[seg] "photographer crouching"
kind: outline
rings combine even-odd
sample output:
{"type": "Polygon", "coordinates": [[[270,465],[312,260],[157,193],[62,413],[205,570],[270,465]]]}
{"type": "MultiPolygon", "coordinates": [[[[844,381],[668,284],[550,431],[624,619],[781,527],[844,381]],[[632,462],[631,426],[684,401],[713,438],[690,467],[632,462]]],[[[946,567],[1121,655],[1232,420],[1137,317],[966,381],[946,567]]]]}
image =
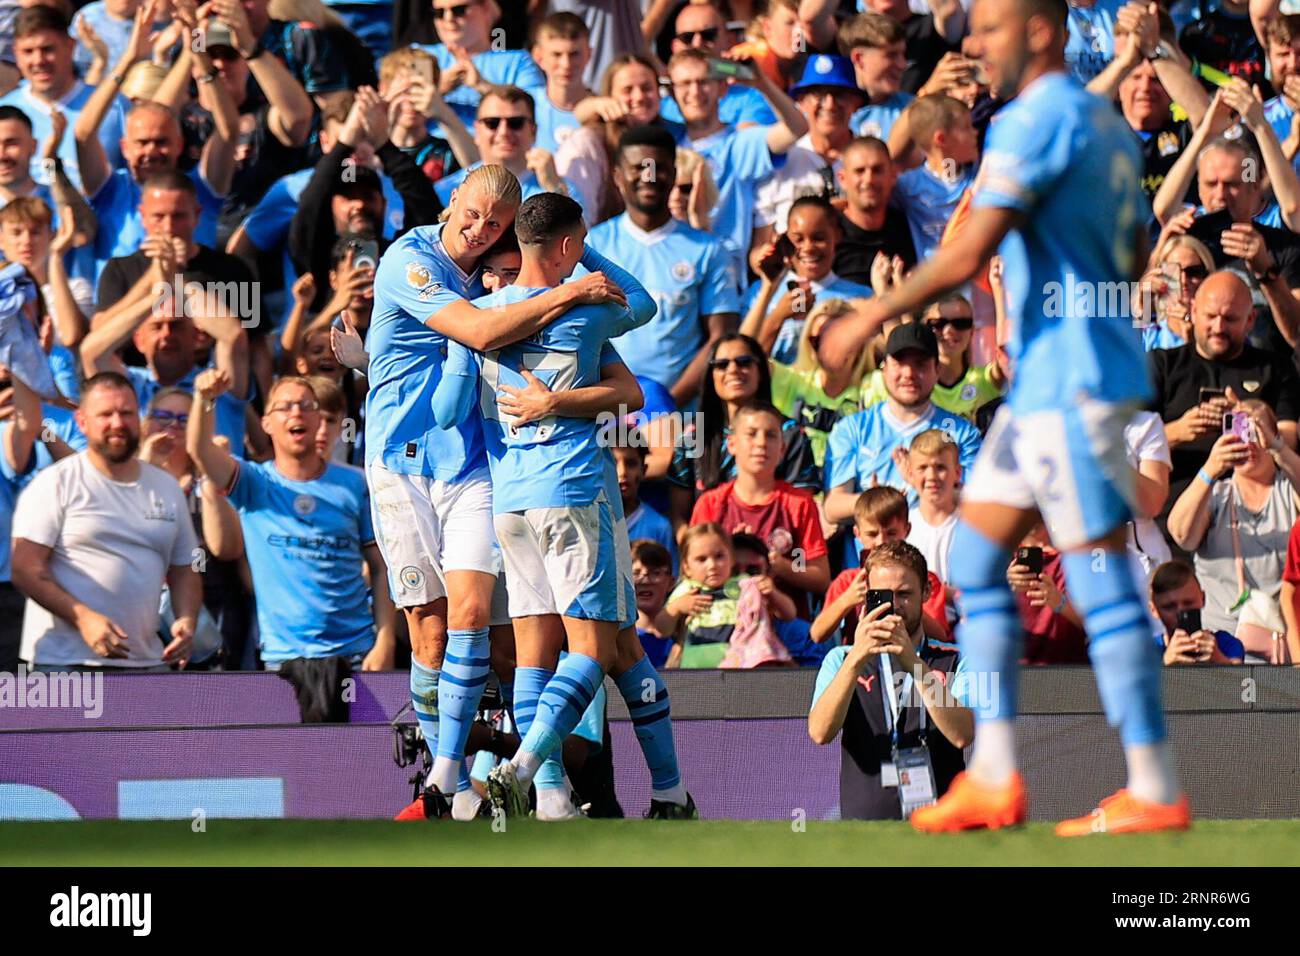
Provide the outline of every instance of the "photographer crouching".
{"type": "Polygon", "coordinates": [[[960,673],[956,650],[927,641],[922,629],[922,606],[927,596],[928,578],[925,559],[913,545],[895,540],[873,550],[866,562],[868,592],[852,646],[835,647],[825,658],[818,676],[809,717],[809,734],[817,744],[827,744],[841,735],[840,811],[842,819],[906,819],[913,810],[937,801],[964,767],[963,749],[974,739],[974,713],[949,691],[953,676],[960,673]]]}

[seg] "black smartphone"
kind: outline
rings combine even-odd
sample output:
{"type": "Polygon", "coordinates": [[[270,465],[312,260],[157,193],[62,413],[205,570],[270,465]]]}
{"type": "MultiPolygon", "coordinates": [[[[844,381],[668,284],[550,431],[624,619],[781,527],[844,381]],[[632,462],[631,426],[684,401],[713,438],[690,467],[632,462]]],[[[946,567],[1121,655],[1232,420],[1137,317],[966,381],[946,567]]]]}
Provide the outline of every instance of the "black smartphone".
{"type": "Polygon", "coordinates": [[[866,596],[865,609],[868,613],[875,608],[888,603],[893,611],[894,595],[893,590],[887,589],[869,589],[866,596]]]}
{"type": "Polygon", "coordinates": [[[1039,547],[1021,547],[1017,549],[1015,561],[1016,565],[1024,567],[1034,574],[1042,573],[1044,565],[1043,549],[1039,547]]]}
{"type": "Polygon", "coordinates": [[[1226,390],[1221,388],[1215,388],[1201,387],[1199,390],[1199,396],[1198,400],[1199,404],[1205,404],[1217,399],[1226,399],[1226,390]]]}
{"type": "Polygon", "coordinates": [[[708,78],[714,80],[726,80],[737,79],[751,82],[755,77],[755,71],[753,66],[746,62],[740,62],[723,59],[719,57],[708,57],[708,78]]]}
{"type": "Polygon", "coordinates": [[[1201,610],[1196,608],[1189,608],[1177,612],[1176,621],[1176,629],[1181,629],[1190,636],[1202,630],[1201,610]]]}

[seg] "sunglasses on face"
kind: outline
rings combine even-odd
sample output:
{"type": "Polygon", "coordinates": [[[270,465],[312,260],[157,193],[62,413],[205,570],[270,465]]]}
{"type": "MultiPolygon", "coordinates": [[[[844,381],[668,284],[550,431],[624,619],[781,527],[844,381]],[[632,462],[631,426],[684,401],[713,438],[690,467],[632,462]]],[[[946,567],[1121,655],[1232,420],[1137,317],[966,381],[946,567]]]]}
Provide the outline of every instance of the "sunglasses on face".
{"type": "Polygon", "coordinates": [[[187,413],[180,413],[163,410],[156,410],[149,413],[148,418],[165,428],[174,427],[181,428],[185,428],[189,417],[187,413]]]}
{"type": "Polygon", "coordinates": [[[522,130],[527,122],[527,118],[522,116],[514,116],[510,117],[479,117],[477,121],[491,131],[496,131],[503,121],[509,129],[517,132],[522,130]]]}
{"type": "Polygon", "coordinates": [[[461,4],[440,8],[434,7],[434,14],[435,20],[440,19],[450,19],[457,20],[464,19],[471,8],[477,4],[469,3],[467,4],[461,4]]]}
{"type": "Polygon", "coordinates": [[[1185,280],[1198,281],[1204,280],[1209,274],[1207,269],[1202,265],[1189,266],[1182,267],[1182,275],[1185,280]]]}
{"type": "Polygon", "coordinates": [[[757,359],[750,355],[743,355],[731,358],[715,358],[709,362],[710,369],[714,371],[726,371],[733,363],[738,369],[745,370],[754,367],[757,363],[757,359]]]}
{"type": "Polygon", "coordinates": [[[315,400],[307,399],[305,400],[279,402],[271,406],[269,410],[274,413],[288,413],[296,408],[304,413],[319,410],[319,403],[315,400]]]}
{"type": "Polygon", "coordinates": [[[684,31],[675,35],[675,39],[687,45],[692,45],[697,36],[706,43],[712,44],[718,40],[720,33],[719,28],[707,28],[699,31],[684,31]]]}
{"type": "Polygon", "coordinates": [[[949,326],[958,331],[970,331],[973,327],[973,318],[939,318],[927,319],[926,323],[929,328],[936,333],[941,332],[944,327],[949,326]]]}

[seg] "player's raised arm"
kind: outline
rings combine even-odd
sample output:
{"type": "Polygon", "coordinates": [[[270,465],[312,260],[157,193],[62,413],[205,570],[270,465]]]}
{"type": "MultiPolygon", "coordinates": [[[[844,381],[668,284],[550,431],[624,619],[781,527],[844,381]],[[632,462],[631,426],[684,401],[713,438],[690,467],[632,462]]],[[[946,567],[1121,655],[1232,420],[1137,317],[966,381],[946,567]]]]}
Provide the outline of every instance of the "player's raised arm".
{"type": "Polygon", "coordinates": [[[479,387],[479,376],[476,362],[470,350],[456,341],[450,341],[448,347],[448,355],[443,367],[442,376],[433,394],[432,403],[435,420],[440,429],[448,430],[465,421],[472,412],[474,399],[479,387]]]}
{"type": "Polygon", "coordinates": [[[604,273],[624,292],[627,306],[636,320],[633,327],[638,327],[648,322],[656,315],[657,307],[653,298],[633,275],[589,246],[585,246],[581,264],[592,273],[604,273]]]}
{"type": "Polygon", "coordinates": [[[934,255],[924,261],[899,285],[884,295],[865,300],[860,304],[856,321],[837,322],[828,326],[823,335],[829,349],[844,355],[855,355],[879,330],[885,321],[910,312],[918,312],[925,306],[969,281],[994,254],[1005,236],[1022,218],[1022,213],[1012,208],[997,206],[975,208],[966,225],[951,242],[941,245],[934,255]]]}

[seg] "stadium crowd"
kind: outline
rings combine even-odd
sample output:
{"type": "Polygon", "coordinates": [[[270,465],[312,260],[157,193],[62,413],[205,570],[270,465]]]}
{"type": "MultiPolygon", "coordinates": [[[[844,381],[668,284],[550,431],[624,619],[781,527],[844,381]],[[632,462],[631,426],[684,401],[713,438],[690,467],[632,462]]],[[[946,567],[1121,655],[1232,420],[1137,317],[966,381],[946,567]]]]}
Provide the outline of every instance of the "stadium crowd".
{"type": "MultiPolygon", "coordinates": [[[[418,567],[388,566],[364,466],[376,272],[386,251],[414,227],[436,223],[478,169],[505,167],[527,198],[557,192],[579,203],[590,249],[637,278],[657,307],[652,319],[611,339],[643,398],[606,422],[628,534],[639,643],[655,668],[819,667],[818,700],[849,659],[873,575],[884,573],[914,642],[950,669],[958,611],[948,574],[962,484],[1016,369],[1006,294],[1023,280],[994,258],[968,287],[886,327],[851,354],[827,336],[964,229],[986,134],[1001,108],[972,49],[963,0],[600,0],[363,0],[325,5],[318,0],[5,0],[0,6],[0,353],[0,523],[0,668],[271,669],[304,683],[412,665],[412,618],[395,598],[420,586],[418,567]]],[[[1141,150],[1151,249],[1139,279],[1121,289],[1062,288],[1061,297],[1096,296],[1097,309],[1128,310],[1148,352],[1157,398],[1123,427],[1137,494],[1128,552],[1165,665],[1300,661],[1300,457],[1296,454],[1300,398],[1300,14],[1284,0],[1070,0],[1066,62],[1077,82],[1112,102],[1141,150]]],[[[1048,525],[1038,525],[1008,567],[1030,664],[1087,663],[1089,646],[1048,525]]],[[[510,231],[482,259],[484,289],[500,295],[520,273],[521,252],[510,231]]],[[[526,389],[502,389],[502,409],[526,423],[555,409],[545,379],[530,377],[526,389]]],[[[1029,354],[1018,361],[1069,364],[1073,356],[1029,354]]],[[[959,749],[970,729],[940,726],[959,749]]],[[[813,734],[831,740],[839,727],[828,717],[813,734]]]]}

